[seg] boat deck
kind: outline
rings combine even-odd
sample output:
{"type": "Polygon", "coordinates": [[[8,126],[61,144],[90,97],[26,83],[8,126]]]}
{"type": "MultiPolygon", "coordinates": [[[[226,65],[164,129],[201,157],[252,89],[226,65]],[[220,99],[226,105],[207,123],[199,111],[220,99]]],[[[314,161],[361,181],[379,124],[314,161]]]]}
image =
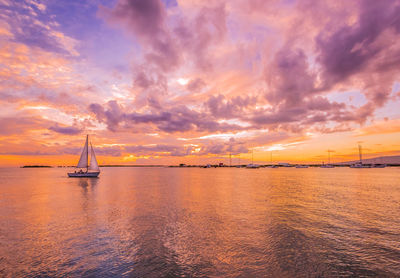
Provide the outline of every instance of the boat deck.
{"type": "Polygon", "coordinates": [[[76,172],[72,173],[68,173],[68,176],[71,177],[99,177],[97,176],[101,173],[99,172],[84,172],[82,173],[76,172]]]}

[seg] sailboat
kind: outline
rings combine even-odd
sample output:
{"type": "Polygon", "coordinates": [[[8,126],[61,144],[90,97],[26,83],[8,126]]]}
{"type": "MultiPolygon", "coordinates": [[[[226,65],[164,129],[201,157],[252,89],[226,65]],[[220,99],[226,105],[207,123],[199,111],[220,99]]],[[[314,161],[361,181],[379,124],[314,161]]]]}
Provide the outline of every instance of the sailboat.
{"type": "Polygon", "coordinates": [[[334,164],[333,166],[330,162],[330,152],[332,151],[328,150],[327,153],[328,151],[328,164],[324,164],[324,163],[319,167],[321,168],[334,168],[334,164]]]}
{"type": "Polygon", "coordinates": [[[300,165],[296,165],[295,168],[309,168],[309,166],[308,165],[304,165],[298,164],[300,165]]]}
{"type": "Polygon", "coordinates": [[[322,168],[334,168],[334,165],[330,164],[323,164],[319,167],[322,168]]]}
{"type": "Polygon", "coordinates": [[[97,177],[100,173],[100,171],[92,145],[90,142],[90,164],[88,159],[89,157],[89,147],[88,149],[89,141],[89,136],[87,135],[85,144],[83,149],[78,163],[76,167],[77,169],[80,168],[79,171],[75,170],[75,172],[68,173],[69,178],[70,177],[97,177]]]}
{"type": "Polygon", "coordinates": [[[361,144],[358,145],[359,153],[359,162],[354,164],[350,165],[350,168],[371,168],[371,166],[366,164],[363,164],[362,159],[362,148],[361,144]]]}
{"type": "Polygon", "coordinates": [[[258,164],[254,164],[254,160],[253,149],[252,152],[252,163],[250,164],[248,164],[247,163],[246,168],[251,169],[258,169],[260,166],[258,164]]]}

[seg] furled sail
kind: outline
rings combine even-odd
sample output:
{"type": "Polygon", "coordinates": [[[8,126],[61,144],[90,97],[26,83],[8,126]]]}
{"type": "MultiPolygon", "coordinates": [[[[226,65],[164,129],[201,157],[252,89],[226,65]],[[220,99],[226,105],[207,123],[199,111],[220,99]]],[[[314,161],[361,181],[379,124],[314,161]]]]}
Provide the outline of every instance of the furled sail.
{"type": "Polygon", "coordinates": [[[96,158],[92,145],[93,144],[89,144],[91,145],[91,152],[90,165],[88,169],[94,171],[100,171],[96,158]]]}
{"type": "Polygon", "coordinates": [[[87,136],[85,144],[81,155],[78,163],[77,168],[87,168],[88,166],[88,136],[87,136]]]}

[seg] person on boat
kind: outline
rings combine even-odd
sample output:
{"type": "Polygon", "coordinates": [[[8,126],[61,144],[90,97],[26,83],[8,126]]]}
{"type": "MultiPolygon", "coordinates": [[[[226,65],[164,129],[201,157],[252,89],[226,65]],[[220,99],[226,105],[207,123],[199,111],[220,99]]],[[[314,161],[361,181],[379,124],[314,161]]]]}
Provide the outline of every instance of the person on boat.
{"type": "Polygon", "coordinates": [[[82,169],[80,169],[79,173],[83,173],[82,169]]]}

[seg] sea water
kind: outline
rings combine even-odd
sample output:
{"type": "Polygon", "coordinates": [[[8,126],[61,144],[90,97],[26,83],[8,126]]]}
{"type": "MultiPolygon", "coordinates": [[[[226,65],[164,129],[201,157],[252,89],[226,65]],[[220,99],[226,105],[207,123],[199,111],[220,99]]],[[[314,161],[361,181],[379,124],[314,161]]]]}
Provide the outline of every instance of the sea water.
{"type": "Polygon", "coordinates": [[[333,277],[341,276],[378,277],[400,277],[400,168],[368,169],[335,168],[331,169],[311,168],[305,169],[283,168],[273,169],[203,168],[103,168],[99,178],[67,178],[67,168],[36,169],[0,168],[0,276],[5,277],[333,277]]]}

